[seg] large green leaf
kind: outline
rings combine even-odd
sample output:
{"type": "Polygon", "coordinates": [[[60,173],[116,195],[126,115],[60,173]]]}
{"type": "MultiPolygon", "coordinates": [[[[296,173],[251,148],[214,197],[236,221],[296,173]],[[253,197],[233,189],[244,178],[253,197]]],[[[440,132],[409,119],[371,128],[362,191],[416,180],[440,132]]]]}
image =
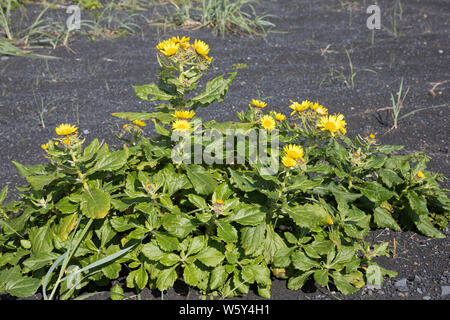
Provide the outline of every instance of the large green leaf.
{"type": "Polygon", "coordinates": [[[374,221],[377,225],[378,227],[383,228],[389,228],[398,231],[402,229],[400,227],[395,220],[388,211],[384,208],[379,207],[374,210],[374,221]]]}
{"type": "Polygon", "coordinates": [[[88,190],[84,190],[80,204],[80,207],[82,214],[90,218],[97,219],[101,219],[105,217],[108,213],[110,209],[111,202],[110,195],[104,191],[100,189],[92,188],[88,190]]]}
{"type": "Polygon", "coordinates": [[[265,227],[266,227],[265,223],[262,223],[256,226],[243,227],[241,230],[241,244],[245,251],[245,254],[248,255],[261,254],[264,249],[265,231],[265,227]]]}
{"type": "Polygon", "coordinates": [[[133,86],[134,90],[135,88],[136,96],[140,99],[146,101],[151,101],[158,100],[167,101],[171,100],[175,98],[176,97],[162,90],[154,83],[138,86],[133,86]],[[153,97],[149,99],[149,96],[153,97]]]}
{"type": "Polygon", "coordinates": [[[195,227],[191,220],[179,214],[165,214],[161,219],[163,227],[167,230],[169,234],[173,235],[179,238],[185,238],[195,227]]]}
{"type": "Polygon", "coordinates": [[[220,251],[212,247],[208,247],[202,251],[198,254],[196,256],[197,259],[207,266],[212,267],[214,267],[221,263],[225,257],[220,251]]]}
{"type": "Polygon", "coordinates": [[[87,171],[86,176],[92,174],[98,171],[114,171],[122,168],[126,164],[127,160],[127,153],[123,150],[119,150],[112,152],[106,156],[98,158],[94,166],[87,171]]]}
{"type": "Polygon", "coordinates": [[[223,75],[216,78],[208,82],[207,83],[204,91],[200,94],[191,99],[192,100],[188,103],[193,106],[193,110],[199,107],[206,107],[213,102],[218,101],[216,102],[221,102],[224,98],[228,91],[228,88],[232,83],[236,75],[236,72],[232,72],[228,78],[224,79],[223,75]]]}
{"type": "Polygon", "coordinates": [[[416,226],[419,231],[423,234],[429,237],[438,238],[445,238],[445,235],[435,228],[431,222],[429,216],[429,212],[427,206],[427,200],[423,196],[421,197],[413,191],[408,191],[408,195],[407,195],[410,208],[407,208],[407,213],[410,218],[416,226]]]}
{"type": "Polygon", "coordinates": [[[266,213],[263,207],[259,205],[255,204],[248,204],[242,203],[235,209],[233,214],[225,219],[236,222],[242,225],[255,226],[265,221],[266,213]]]}
{"type": "Polygon", "coordinates": [[[380,184],[374,181],[370,182],[366,182],[360,185],[355,185],[355,188],[359,190],[365,196],[371,201],[378,205],[384,201],[388,200],[394,196],[396,195],[396,193],[385,188],[380,184]]]}
{"type": "Polygon", "coordinates": [[[217,186],[217,182],[214,178],[211,173],[210,173],[200,165],[188,165],[184,167],[188,177],[194,188],[197,193],[204,195],[208,195],[213,193],[217,186]]]}
{"type": "Polygon", "coordinates": [[[286,205],[282,206],[282,211],[290,216],[292,219],[298,226],[303,227],[312,228],[329,224],[333,224],[333,220],[327,211],[323,207],[318,204],[306,204],[293,207],[286,205]]]}

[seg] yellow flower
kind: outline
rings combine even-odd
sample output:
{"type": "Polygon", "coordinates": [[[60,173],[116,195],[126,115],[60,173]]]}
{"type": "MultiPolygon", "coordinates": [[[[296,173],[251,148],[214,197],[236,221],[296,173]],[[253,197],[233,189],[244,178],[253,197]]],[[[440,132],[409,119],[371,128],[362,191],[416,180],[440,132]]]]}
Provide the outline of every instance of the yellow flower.
{"type": "Polygon", "coordinates": [[[146,123],[142,121],[138,120],[134,120],[133,123],[138,126],[141,127],[147,126],[146,125],[146,123]]]}
{"type": "Polygon", "coordinates": [[[177,110],[174,112],[174,116],[179,119],[191,119],[195,114],[195,112],[193,111],[183,111],[177,110]]]}
{"type": "Polygon", "coordinates": [[[166,56],[171,56],[177,53],[178,50],[181,44],[177,43],[171,39],[160,42],[156,47],[157,49],[166,56]]]}
{"type": "Polygon", "coordinates": [[[191,124],[186,120],[176,120],[172,125],[173,132],[174,131],[187,131],[191,129],[191,124]]]}
{"type": "Polygon", "coordinates": [[[315,109],[316,113],[322,116],[324,116],[328,114],[328,112],[327,108],[324,108],[324,107],[320,105],[321,106],[319,106],[315,109]]]}
{"type": "Polygon", "coordinates": [[[426,177],[424,173],[422,171],[418,171],[417,173],[417,177],[420,178],[425,178],[426,177]]]}
{"type": "Polygon", "coordinates": [[[49,145],[47,142],[46,144],[42,144],[41,147],[42,149],[47,150],[48,150],[49,146],[49,145]]]}
{"type": "MultiPolygon", "coordinates": [[[[206,58],[210,50],[209,46],[203,41],[195,39],[193,47],[194,49],[197,53],[205,58],[206,58]]],[[[207,59],[209,59],[208,57],[207,59]]]]}
{"type": "Polygon", "coordinates": [[[128,124],[124,124],[123,127],[123,129],[125,129],[130,125],[128,124]]]}
{"type": "Polygon", "coordinates": [[[369,137],[370,139],[374,140],[375,139],[375,135],[374,134],[370,134],[369,137]]]}
{"type": "Polygon", "coordinates": [[[303,161],[304,150],[303,149],[301,146],[298,146],[294,144],[289,144],[291,145],[285,145],[283,149],[287,156],[295,160],[299,160],[299,159],[303,161]]]}
{"type": "Polygon", "coordinates": [[[335,113],[334,115],[326,116],[322,116],[320,120],[319,119],[318,127],[319,127],[324,131],[328,131],[334,136],[336,132],[340,131],[341,133],[345,134],[346,132],[345,126],[346,124],[344,120],[343,119],[344,116],[341,114],[337,115],[335,113]]]}
{"type": "Polygon", "coordinates": [[[223,204],[223,200],[221,199],[217,199],[216,202],[216,204],[221,205],[223,204]]]}
{"type": "Polygon", "coordinates": [[[298,162],[294,159],[286,155],[282,157],[282,162],[285,167],[292,167],[296,165],[297,163],[298,162]]]}
{"type": "Polygon", "coordinates": [[[173,43],[178,43],[182,48],[186,50],[190,45],[189,43],[190,37],[187,37],[183,36],[180,40],[179,36],[175,37],[172,37],[171,41],[175,42],[173,43]]]}
{"type": "Polygon", "coordinates": [[[309,108],[312,104],[310,101],[306,100],[303,100],[301,104],[297,102],[294,102],[288,107],[294,110],[293,111],[291,114],[292,115],[296,113],[296,112],[300,114],[302,112],[309,108]]]}
{"type": "Polygon", "coordinates": [[[275,121],[273,117],[269,115],[264,115],[260,120],[260,122],[264,129],[270,131],[274,129],[275,129],[275,121]]]}
{"type": "Polygon", "coordinates": [[[65,138],[63,141],[64,144],[69,145],[71,142],[70,138],[65,138]]]}
{"type": "Polygon", "coordinates": [[[355,154],[354,152],[354,157],[360,157],[360,154],[356,152],[355,154]]]}
{"type": "Polygon", "coordinates": [[[287,117],[283,114],[273,111],[270,113],[273,113],[275,115],[275,119],[278,121],[284,121],[286,118],[287,117]]]}
{"type": "Polygon", "coordinates": [[[250,103],[252,105],[259,108],[263,108],[267,106],[267,103],[259,100],[253,99],[252,100],[250,103]]]}
{"type": "Polygon", "coordinates": [[[67,124],[62,124],[55,129],[56,133],[56,134],[61,135],[67,136],[73,134],[77,134],[77,132],[78,128],[73,125],[67,124]]]}
{"type": "Polygon", "coordinates": [[[317,102],[313,103],[310,105],[310,108],[314,111],[316,111],[318,107],[319,108],[321,105],[317,102]]]}

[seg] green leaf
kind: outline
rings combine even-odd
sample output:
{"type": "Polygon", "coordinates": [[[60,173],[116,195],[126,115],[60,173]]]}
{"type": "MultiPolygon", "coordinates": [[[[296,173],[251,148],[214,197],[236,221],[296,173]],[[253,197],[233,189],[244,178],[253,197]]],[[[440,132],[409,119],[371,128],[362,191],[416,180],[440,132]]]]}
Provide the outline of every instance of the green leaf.
{"type": "Polygon", "coordinates": [[[191,165],[193,164],[184,166],[188,177],[194,188],[197,193],[203,195],[208,195],[213,193],[217,186],[217,182],[211,174],[200,165],[191,165]]]}
{"type": "Polygon", "coordinates": [[[291,256],[292,262],[295,268],[301,271],[305,271],[309,270],[313,268],[320,268],[320,264],[317,262],[307,257],[303,252],[299,251],[295,251],[291,256]]]}
{"type": "Polygon", "coordinates": [[[97,161],[93,167],[86,172],[87,176],[92,174],[98,171],[115,171],[124,167],[127,161],[127,153],[123,150],[118,150],[111,153],[104,157],[97,158],[97,161]]]}
{"type": "Polygon", "coordinates": [[[112,113],[113,116],[132,122],[136,120],[143,121],[152,120],[156,120],[162,123],[166,124],[171,122],[176,119],[171,113],[165,112],[123,112],[119,113],[112,113]]]}
{"type": "Polygon", "coordinates": [[[80,205],[81,212],[86,216],[90,218],[97,219],[101,219],[105,217],[108,213],[110,209],[111,202],[110,195],[104,191],[100,189],[91,188],[91,189],[83,191],[82,197],[80,205]]]}
{"type": "Polygon", "coordinates": [[[291,180],[288,184],[286,188],[286,191],[295,191],[299,190],[303,192],[307,192],[306,191],[314,188],[321,185],[323,181],[323,178],[321,178],[313,180],[309,180],[307,176],[303,175],[301,176],[291,180]]]}
{"type": "Polygon", "coordinates": [[[141,266],[136,272],[134,280],[136,284],[141,290],[144,289],[148,282],[148,276],[147,272],[143,266],[141,266]]]}
{"type": "Polygon", "coordinates": [[[313,274],[314,270],[309,270],[311,271],[304,272],[299,274],[299,275],[289,278],[287,286],[290,290],[300,290],[303,286],[304,284],[311,274],[313,274]]]}
{"type": "Polygon", "coordinates": [[[285,247],[287,248],[282,248],[275,252],[272,262],[274,266],[282,268],[285,268],[289,266],[291,262],[291,255],[293,251],[293,247],[285,247]]]}
{"type": "Polygon", "coordinates": [[[46,186],[51,183],[58,178],[59,178],[59,175],[55,173],[50,173],[52,174],[27,176],[26,179],[35,190],[41,190],[46,186]]]}
{"type": "Polygon", "coordinates": [[[370,284],[374,285],[381,286],[383,282],[383,275],[381,271],[381,268],[377,265],[370,265],[369,267],[368,265],[366,272],[367,282],[370,284]]]}
{"type": "Polygon", "coordinates": [[[258,225],[264,221],[266,217],[266,213],[261,205],[253,204],[248,204],[242,203],[234,210],[234,214],[230,215],[227,219],[228,220],[236,222],[242,225],[250,226],[254,226],[258,225]]]}
{"type": "Polygon", "coordinates": [[[77,223],[78,213],[74,213],[63,217],[60,222],[57,226],[55,232],[58,237],[63,241],[67,240],[69,235],[76,226],[77,223]]]}
{"type": "Polygon", "coordinates": [[[199,268],[194,264],[187,264],[184,266],[183,275],[183,279],[186,284],[190,286],[197,286],[198,283],[200,279],[199,278],[199,268]]]}
{"type": "Polygon", "coordinates": [[[217,233],[218,237],[224,240],[225,242],[230,243],[235,243],[238,239],[238,233],[236,229],[229,223],[220,220],[216,220],[213,222],[215,222],[217,229],[217,233]]]}
{"type": "Polygon", "coordinates": [[[1,206],[6,197],[8,192],[8,185],[7,185],[1,190],[0,195],[0,204],[1,206]]]}
{"type": "Polygon", "coordinates": [[[158,231],[153,231],[153,234],[158,244],[163,250],[170,251],[178,250],[179,248],[179,242],[177,238],[169,235],[166,233],[158,231]]]}
{"type": "Polygon", "coordinates": [[[20,277],[22,278],[12,280],[7,282],[4,288],[6,292],[13,296],[20,297],[27,297],[31,296],[35,294],[40,285],[40,279],[29,277],[20,277]]]}
{"type": "Polygon", "coordinates": [[[196,258],[200,261],[207,266],[212,267],[214,267],[221,263],[225,257],[220,251],[212,247],[207,247],[207,248],[198,254],[197,254],[196,258]]]}
{"type": "Polygon", "coordinates": [[[171,253],[167,253],[169,254],[164,254],[162,258],[160,259],[160,263],[164,265],[165,266],[172,266],[177,263],[180,262],[181,258],[177,254],[171,253]]]}
{"type": "Polygon", "coordinates": [[[110,294],[111,301],[112,300],[122,300],[124,297],[124,292],[122,288],[119,284],[117,284],[111,289],[110,294]]]}
{"type": "Polygon", "coordinates": [[[52,236],[50,228],[50,223],[40,228],[36,226],[32,228],[29,234],[29,239],[31,243],[31,250],[32,254],[37,256],[40,254],[49,252],[53,251],[52,236]]]}
{"type": "Polygon", "coordinates": [[[245,251],[245,255],[253,255],[262,253],[262,250],[264,250],[265,230],[265,223],[262,223],[256,226],[244,227],[241,230],[241,244],[245,251]]]}
{"type": "Polygon", "coordinates": [[[174,267],[171,268],[162,270],[158,275],[157,277],[156,284],[157,289],[161,291],[164,291],[173,286],[174,283],[177,278],[177,274],[174,267]]]}
{"type": "Polygon", "coordinates": [[[225,266],[221,265],[221,266],[216,267],[211,271],[210,282],[210,289],[213,290],[217,289],[225,284],[225,282],[228,276],[225,266]]]}
{"type": "Polygon", "coordinates": [[[37,255],[33,255],[29,258],[23,261],[23,265],[27,267],[32,271],[37,270],[45,266],[50,264],[60,256],[61,255],[56,253],[50,252],[42,252],[37,255]]]}
{"type": "Polygon", "coordinates": [[[401,184],[403,181],[404,180],[400,178],[394,170],[390,169],[385,169],[383,168],[379,170],[378,173],[382,180],[384,184],[390,188],[391,188],[396,185],[401,184]]]}
{"type": "Polygon", "coordinates": [[[21,176],[25,178],[32,175],[42,175],[46,174],[45,166],[41,164],[36,165],[28,166],[23,165],[15,161],[11,161],[16,168],[18,172],[21,176]]]}
{"type": "Polygon", "coordinates": [[[282,210],[285,214],[286,212],[298,226],[303,227],[312,228],[329,224],[333,224],[333,220],[327,211],[323,207],[318,204],[307,204],[291,207],[283,204],[282,210]]]}
{"type": "Polygon", "coordinates": [[[413,191],[408,191],[408,196],[409,208],[407,210],[408,215],[413,222],[421,233],[429,237],[438,238],[445,238],[445,235],[435,228],[431,222],[429,216],[429,212],[427,208],[427,201],[425,197],[419,197],[419,195],[413,191]]]}
{"type": "Polygon", "coordinates": [[[173,235],[179,238],[185,238],[195,227],[191,220],[181,215],[177,214],[165,214],[161,220],[163,226],[169,234],[173,235]]]}
{"type": "Polygon", "coordinates": [[[188,196],[188,200],[195,206],[200,209],[201,209],[208,212],[209,208],[204,198],[194,194],[189,194],[188,196]]]}
{"type": "Polygon", "coordinates": [[[355,287],[343,276],[339,273],[335,271],[332,275],[336,288],[340,291],[345,295],[353,294],[354,293],[358,291],[359,289],[355,287]]]}
{"type": "Polygon", "coordinates": [[[388,200],[393,197],[396,193],[385,188],[380,184],[374,181],[370,182],[366,182],[361,185],[355,185],[354,187],[359,190],[360,190],[362,194],[368,198],[371,201],[378,205],[387,200],[388,200]]]}
{"type": "Polygon", "coordinates": [[[328,274],[328,270],[321,269],[315,271],[313,277],[314,275],[314,280],[320,285],[325,288],[328,284],[329,280],[328,274]]]}
{"type": "Polygon", "coordinates": [[[69,198],[70,197],[64,197],[55,204],[55,207],[63,214],[68,214],[75,213],[78,209],[78,204],[72,203],[69,198]]]}
{"type": "Polygon", "coordinates": [[[387,210],[383,208],[379,207],[374,210],[374,222],[381,228],[389,228],[398,231],[402,230],[395,220],[387,210]]]}
{"type": "Polygon", "coordinates": [[[141,252],[149,259],[155,261],[159,261],[166,253],[159,248],[153,241],[148,243],[143,246],[141,252]]]}
{"type": "Polygon", "coordinates": [[[153,100],[169,101],[175,98],[175,96],[163,91],[154,83],[138,86],[133,86],[134,90],[135,88],[136,96],[140,99],[146,101],[155,101],[153,100]],[[149,95],[153,96],[153,97],[149,99],[148,97],[149,95]]]}
{"type": "Polygon", "coordinates": [[[220,102],[224,99],[225,95],[227,94],[228,88],[232,83],[236,75],[236,72],[232,72],[228,78],[229,79],[224,79],[222,75],[206,83],[205,91],[191,99],[190,104],[193,104],[193,111],[199,107],[205,107],[215,101],[220,102]]]}

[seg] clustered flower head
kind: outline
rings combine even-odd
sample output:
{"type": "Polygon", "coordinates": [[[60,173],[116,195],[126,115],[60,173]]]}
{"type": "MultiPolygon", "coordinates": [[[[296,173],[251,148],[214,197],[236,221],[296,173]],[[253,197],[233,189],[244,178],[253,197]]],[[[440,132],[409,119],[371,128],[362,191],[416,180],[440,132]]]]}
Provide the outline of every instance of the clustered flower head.
{"type": "Polygon", "coordinates": [[[321,117],[317,126],[323,131],[327,131],[330,132],[333,137],[334,137],[337,132],[344,134],[347,132],[345,127],[346,125],[346,121],[344,120],[344,116],[341,114],[336,114],[332,115],[326,116],[321,117]]]}
{"type": "Polygon", "coordinates": [[[179,119],[191,119],[195,114],[195,112],[193,111],[180,110],[176,110],[174,113],[174,116],[179,119]]]}
{"type": "Polygon", "coordinates": [[[186,120],[176,120],[172,125],[172,130],[175,131],[189,131],[191,128],[191,124],[186,120]]]}
{"type": "Polygon", "coordinates": [[[260,108],[265,108],[267,105],[267,103],[259,100],[253,99],[249,103],[255,107],[260,108]]]}
{"type": "Polygon", "coordinates": [[[191,37],[187,37],[183,36],[180,40],[180,36],[176,36],[166,40],[161,41],[156,47],[164,57],[178,57],[182,60],[186,60],[190,55],[196,55],[201,58],[208,62],[212,62],[212,57],[209,57],[208,54],[210,50],[209,46],[203,41],[195,39],[193,44],[189,43],[191,37]]]}
{"type": "Polygon", "coordinates": [[[303,163],[304,161],[304,149],[300,146],[298,146],[294,144],[291,144],[284,146],[283,150],[285,154],[282,158],[282,162],[285,167],[292,167],[296,166],[299,162],[303,163]]]}

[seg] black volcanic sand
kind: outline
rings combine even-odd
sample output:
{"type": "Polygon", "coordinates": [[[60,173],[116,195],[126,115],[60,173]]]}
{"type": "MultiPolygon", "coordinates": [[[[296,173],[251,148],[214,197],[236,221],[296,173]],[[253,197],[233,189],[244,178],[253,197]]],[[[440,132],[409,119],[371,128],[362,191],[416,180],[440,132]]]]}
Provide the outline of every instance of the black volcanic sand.
{"type": "MultiPolygon", "coordinates": [[[[113,40],[91,41],[81,38],[70,43],[73,54],[62,46],[53,51],[41,51],[61,58],[49,61],[20,57],[0,57],[0,187],[10,185],[8,200],[17,199],[18,193],[15,187],[25,184],[12,165],[12,160],[31,165],[44,162],[45,158],[40,146],[54,136],[54,126],[68,122],[78,125],[88,142],[97,136],[113,146],[119,144],[113,135],[125,122],[111,116],[112,112],[152,110],[155,104],[143,102],[136,98],[132,86],[156,81],[158,66],[154,48],[158,41],[174,35],[184,35],[204,40],[210,45],[214,63],[210,77],[232,71],[232,64],[247,64],[248,68],[240,69],[225,101],[198,112],[205,120],[215,119],[220,121],[237,120],[236,112],[247,108],[248,101],[254,98],[265,99],[271,109],[288,114],[289,101],[307,99],[321,102],[331,113],[340,112],[346,116],[349,136],[375,134],[380,143],[405,145],[404,152],[425,151],[431,158],[429,169],[450,177],[448,145],[450,122],[449,104],[450,82],[437,86],[434,97],[429,91],[433,84],[450,80],[450,4],[445,0],[402,1],[403,16],[397,21],[399,37],[395,38],[384,29],[375,31],[372,46],[372,31],[366,27],[366,7],[361,4],[354,6],[351,12],[337,1],[323,0],[280,0],[259,2],[258,13],[268,12],[277,16],[269,19],[277,25],[276,30],[263,39],[231,35],[217,37],[208,29],[171,31],[165,34],[153,27],[145,27],[138,36],[127,36],[113,40]],[[402,77],[405,86],[410,88],[400,115],[416,110],[421,110],[400,121],[398,129],[389,131],[394,123],[389,110],[376,110],[391,106],[391,93],[397,93],[402,77]],[[349,74],[349,63],[344,49],[349,52],[356,75],[354,88],[348,88],[342,79],[332,76],[331,69],[349,74]],[[51,111],[44,116],[45,128],[40,124],[39,113],[42,103],[51,111]]],[[[442,286],[450,286],[450,232],[447,227],[445,240],[430,239],[411,231],[395,232],[388,230],[371,231],[369,238],[374,244],[389,241],[391,250],[395,248],[395,257],[377,259],[382,266],[398,272],[398,278],[386,279],[381,289],[365,287],[356,294],[345,296],[309,282],[299,292],[286,289],[286,281],[273,280],[271,299],[450,299],[450,295],[442,296],[442,286]],[[406,281],[406,288],[399,289],[399,280],[406,281]]],[[[164,293],[164,299],[198,299],[200,295],[196,290],[188,288],[178,280],[175,287],[164,293]]],[[[382,25],[392,26],[393,1],[379,1],[382,13],[382,25]]],[[[141,294],[143,299],[161,299],[160,293],[146,289],[141,294]]],[[[244,299],[260,299],[252,290],[244,299]]],[[[110,295],[101,293],[90,299],[107,299],[110,295]]],[[[149,136],[154,134],[153,128],[149,125],[145,129],[149,136]]],[[[137,299],[132,291],[126,293],[127,299],[137,299]]],[[[39,10],[27,4],[30,14],[39,10]]],[[[38,294],[31,299],[40,299],[42,295],[38,294]]],[[[441,185],[449,188],[448,180],[441,185]]]]}

